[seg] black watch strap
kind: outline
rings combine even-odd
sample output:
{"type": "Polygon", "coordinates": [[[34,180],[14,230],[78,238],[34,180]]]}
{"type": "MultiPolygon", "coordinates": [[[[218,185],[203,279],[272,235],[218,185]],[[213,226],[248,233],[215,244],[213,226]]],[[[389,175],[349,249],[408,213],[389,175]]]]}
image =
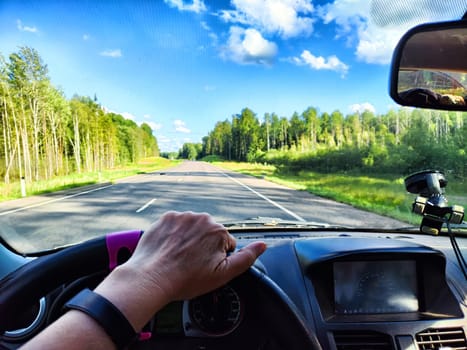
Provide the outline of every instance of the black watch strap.
{"type": "Polygon", "coordinates": [[[116,345],[118,349],[123,349],[137,339],[137,334],[130,323],[119,309],[104,297],[88,289],[84,289],[65,304],[65,308],[70,309],[75,309],[84,312],[96,321],[107,333],[116,345]]]}

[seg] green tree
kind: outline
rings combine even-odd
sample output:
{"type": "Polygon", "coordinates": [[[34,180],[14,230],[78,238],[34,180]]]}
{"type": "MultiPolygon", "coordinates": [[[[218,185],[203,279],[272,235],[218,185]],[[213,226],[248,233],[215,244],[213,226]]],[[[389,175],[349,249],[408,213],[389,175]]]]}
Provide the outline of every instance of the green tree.
{"type": "Polygon", "coordinates": [[[259,122],[253,111],[245,107],[240,114],[233,117],[232,126],[232,131],[235,159],[243,161],[246,161],[249,155],[253,155],[259,148],[259,122]]]}
{"type": "Polygon", "coordinates": [[[318,140],[318,136],[321,132],[319,119],[317,111],[314,107],[309,107],[302,113],[302,117],[304,121],[305,127],[305,132],[307,136],[306,138],[310,145],[312,150],[315,150],[318,140]]]}
{"type": "Polygon", "coordinates": [[[184,143],[180,151],[179,152],[179,158],[182,158],[190,160],[196,160],[200,156],[202,149],[202,144],[200,143],[184,143]]]}
{"type": "Polygon", "coordinates": [[[159,155],[157,140],[152,134],[151,128],[146,123],[139,127],[133,122],[115,114],[106,112],[99,103],[96,96],[92,99],[88,97],[75,96],[70,100],[66,99],[63,92],[53,86],[48,76],[48,68],[35,49],[28,47],[20,47],[18,51],[9,55],[7,60],[0,54],[0,165],[0,174],[6,182],[23,177],[28,181],[35,181],[57,175],[74,172],[101,170],[130,162],[135,162],[142,157],[159,155]]]}

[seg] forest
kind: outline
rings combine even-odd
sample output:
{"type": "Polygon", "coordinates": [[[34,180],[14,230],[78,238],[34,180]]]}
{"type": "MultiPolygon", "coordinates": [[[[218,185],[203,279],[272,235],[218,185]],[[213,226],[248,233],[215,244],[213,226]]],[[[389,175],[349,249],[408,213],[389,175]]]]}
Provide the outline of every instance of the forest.
{"type": "Polygon", "coordinates": [[[310,107],[301,113],[295,113],[289,118],[272,113],[267,113],[260,119],[250,108],[245,108],[238,114],[217,123],[200,144],[185,144],[180,151],[180,156],[191,159],[209,156],[217,156],[230,160],[268,163],[289,170],[310,170],[320,172],[349,172],[371,174],[392,174],[405,175],[418,171],[433,168],[447,172],[459,179],[464,179],[467,175],[467,113],[433,110],[402,108],[378,115],[368,111],[346,115],[337,110],[331,113],[319,113],[317,108],[310,107]]]}
{"type": "Polygon", "coordinates": [[[48,72],[48,68],[35,49],[28,47],[20,47],[17,52],[12,53],[6,58],[0,53],[0,174],[5,184],[23,178],[28,182],[50,179],[56,176],[91,171],[98,171],[137,162],[141,158],[160,155],[157,141],[149,125],[144,123],[140,127],[133,121],[108,111],[95,98],[74,95],[71,99],[67,99],[62,91],[52,85],[48,72]]]}
{"type": "MultiPolygon", "coordinates": [[[[300,113],[296,112],[289,116],[280,116],[273,112],[259,116],[248,107],[218,123],[199,143],[185,143],[179,153],[180,158],[198,159],[208,156],[216,156],[228,160],[268,163],[289,170],[309,170],[321,172],[346,172],[405,175],[420,170],[431,168],[442,170],[462,179],[467,177],[467,113],[403,108],[378,115],[370,111],[345,115],[339,110],[329,113],[310,107],[300,113]]],[[[140,126],[118,114],[112,113],[100,105],[96,97],[74,96],[68,100],[62,91],[51,83],[47,67],[36,50],[29,47],[21,47],[6,58],[0,54],[0,175],[5,183],[13,182],[23,177],[28,183],[74,173],[102,170],[135,163],[142,158],[159,155],[159,148],[150,126],[144,123],[140,126]]]]}

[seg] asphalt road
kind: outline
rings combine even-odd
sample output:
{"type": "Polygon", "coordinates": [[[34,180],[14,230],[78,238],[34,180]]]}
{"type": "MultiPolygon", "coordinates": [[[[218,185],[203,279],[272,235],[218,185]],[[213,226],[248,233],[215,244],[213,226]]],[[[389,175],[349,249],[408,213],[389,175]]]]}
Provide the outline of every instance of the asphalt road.
{"type": "Polygon", "coordinates": [[[186,162],[167,170],[127,178],[114,183],[91,188],[77,189],[70,192],[58,193],[8,202],[0,204],[0,234],[12,245],[20,251],[35,251],[84,240],[110,232],[132,229],[144,229],[167,210],[207,212],[214,216],[217,221],[222,222],[245,219],[258,216],[279,218],[289,220],[312,221],[340,225],[388,228],[405,225],[395,220],[359,210],[347,205],[324,199],[302,191],[297,191],[260,179],[219,169],[210,164],[201,162],[186,162]]]}

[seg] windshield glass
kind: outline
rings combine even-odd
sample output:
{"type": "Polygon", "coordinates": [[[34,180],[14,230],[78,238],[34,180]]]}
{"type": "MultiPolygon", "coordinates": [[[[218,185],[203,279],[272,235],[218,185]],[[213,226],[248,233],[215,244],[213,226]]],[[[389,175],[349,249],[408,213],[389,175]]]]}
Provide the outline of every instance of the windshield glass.
{"type": "MultiPolygon", "coordinates": [[[[255,217],[265,226],[283,221],[310,222],[310,227],[339,226],[374,229],[419,226],[422,217],[410,213],[416,194],[408,194],[404,185],[404,177],[426,169],[440,170],[447,178],[446,196],[451,204],[467,206],[467,117],[465,113],[402,108],[394,104],[387,93],[391,54],[401,36],[415,24],[461,18],[467,8],[465,1],[432,1],[334,0],[330,1],[248,0],[215,1],[201,0],[168,0],[160,1],[3,1],[0,5],[0,236],[18,251],[31,252],[74,243],[114,231],[145,228],[167,210],[210,212],[217,221],[247,225],[255,217]]],[[[465,77],[443,72],[407,71],[401,83],[436,81],[441,89],[464,89],[465,77]]]]}

